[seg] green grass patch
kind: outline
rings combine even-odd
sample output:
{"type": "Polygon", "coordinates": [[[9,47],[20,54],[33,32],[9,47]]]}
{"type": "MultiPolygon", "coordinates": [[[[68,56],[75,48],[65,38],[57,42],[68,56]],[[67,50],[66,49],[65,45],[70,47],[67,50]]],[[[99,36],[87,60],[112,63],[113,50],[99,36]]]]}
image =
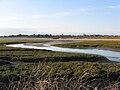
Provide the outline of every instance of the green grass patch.
{"type": "Polygon", "coordinates": [[[57,46],[63,47],[76,48],[98,48],[107,49],[116,50],[120,51],[120,41],[81,41],[83,42],[79,42],[73,43],[64,44],[54,45],[57,46]]]}
{"type": "Polygon", "coordinates": [[[86,73],[88,73],[94,76],[98,75],[102,75],[110,72],[119,72],[120,70],[120,64],[112,63],[98,63],[82,62],[54,62],[50,63],[52,62],[48,62],[46,63],[42,63],[34,64],[36,63],[30,64],[23,64],[17,65],[17,66],[13,68],[14,67],[6,66],[7,65],[0,67],[5,69],[3,70],[5,71],[1,71],[0,74],[1,75],[8,75],[12,74],[21,75],[28,74],[38,76],[42,76],[43,74],[45,75],[49,75],[58,73],[62,75],[66,75],[64,76],[72,74],[73,75],[81,76],[86,73]]]}

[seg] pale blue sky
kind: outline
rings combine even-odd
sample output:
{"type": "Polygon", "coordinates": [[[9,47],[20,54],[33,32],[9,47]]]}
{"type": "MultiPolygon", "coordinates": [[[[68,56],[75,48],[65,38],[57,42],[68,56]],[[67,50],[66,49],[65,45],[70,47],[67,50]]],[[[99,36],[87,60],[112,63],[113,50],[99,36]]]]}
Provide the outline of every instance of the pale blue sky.
{"type": "Polygon", "coordinates": [[[25,34],[49,33],[54,34],[80,34],[84,33],[89,34],[120,34],[120,0],[0,0],[0,35],[16,34],[20,33],[25,34]]]}

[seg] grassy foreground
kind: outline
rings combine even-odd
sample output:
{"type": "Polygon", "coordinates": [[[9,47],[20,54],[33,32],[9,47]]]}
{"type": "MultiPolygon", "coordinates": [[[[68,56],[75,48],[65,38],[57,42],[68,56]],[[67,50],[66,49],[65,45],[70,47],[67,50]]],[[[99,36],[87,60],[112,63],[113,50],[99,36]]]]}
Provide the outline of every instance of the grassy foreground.
{"type": "Polygon", "coordinates": [[[45,75],[49,75],[53,74],[58,73],[62,75],[67,75],[71,74],[79,76],[81,76],[86,73],[88,73],[94,76],[98,75],[102,75],[112,72],[119,72],[120,70],[120,64],[114,63],[97,63],[93,62],[95,63],[89,62],[43,62],[39,63],[25,63],[17,65],[15,66],[17,67],[12,66],[7,63],[0,66],[1,70],[0,75],[4,76],[6,75],[10,75],[14,74],[19,75],[28,74],[36,76],[40,76],[44,74],[45,75]]]}
{"type": "Polygon", "coordinates": [[[0,71],[0,89],[3,90],[22,90],[20,89],[29,90],[57,90],[55,89],[62,90],[96,90],[94,89],[101,90],[119,90],[120,88],[120,77],[119,79],[120,73],[120,64],[110,63],[99,63],[81,62],[49,62],[47,63],[29,64],[21,64],[14,67],[8,65],[4,65],[0,66],[1,70],[0,71]]]}

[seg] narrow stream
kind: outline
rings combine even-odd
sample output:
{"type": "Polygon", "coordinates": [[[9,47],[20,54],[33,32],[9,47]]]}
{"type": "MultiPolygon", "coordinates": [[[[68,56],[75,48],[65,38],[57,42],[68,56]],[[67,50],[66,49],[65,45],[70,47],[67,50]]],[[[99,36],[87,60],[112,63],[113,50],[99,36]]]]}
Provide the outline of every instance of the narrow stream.
{"type": "Polygon", "coordinates": [[[6,46],[13,47],[27,48],[32,49],[41,49],[55,51],[62,52],[77,53],[93,54],[101,55],[106,57],[107,58],[112,61],[120,62],[120,52],[107,50],[103,49],[80,49],[66,48],[59,47],[48,45],[50,44],[39,43],[38,45],[34,43],[29,43],[25,44],[11,44],[6,46]]]}

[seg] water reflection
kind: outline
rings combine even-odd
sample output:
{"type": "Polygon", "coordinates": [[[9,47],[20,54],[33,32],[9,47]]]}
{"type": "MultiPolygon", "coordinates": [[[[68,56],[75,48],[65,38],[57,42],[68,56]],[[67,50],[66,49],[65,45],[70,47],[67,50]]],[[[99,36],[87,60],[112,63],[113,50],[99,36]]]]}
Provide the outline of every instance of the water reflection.
{"type": "Polygon", "coordinates": [[[41,43],[37,44],[38,45],[27,43],[29,44],[11,44],[6,46],[13,47],[27,48],[32,49],[41,49],[55,51],[62,52],[77,53],[93,54],[101,55],[107,57],[109,60],[114,61],[120,62],[120,52],[113,51],[101,49],[78,49],[68,48],[64,48],[52,46],[48,45],[50,44],[45,44],[41,43]]]}

